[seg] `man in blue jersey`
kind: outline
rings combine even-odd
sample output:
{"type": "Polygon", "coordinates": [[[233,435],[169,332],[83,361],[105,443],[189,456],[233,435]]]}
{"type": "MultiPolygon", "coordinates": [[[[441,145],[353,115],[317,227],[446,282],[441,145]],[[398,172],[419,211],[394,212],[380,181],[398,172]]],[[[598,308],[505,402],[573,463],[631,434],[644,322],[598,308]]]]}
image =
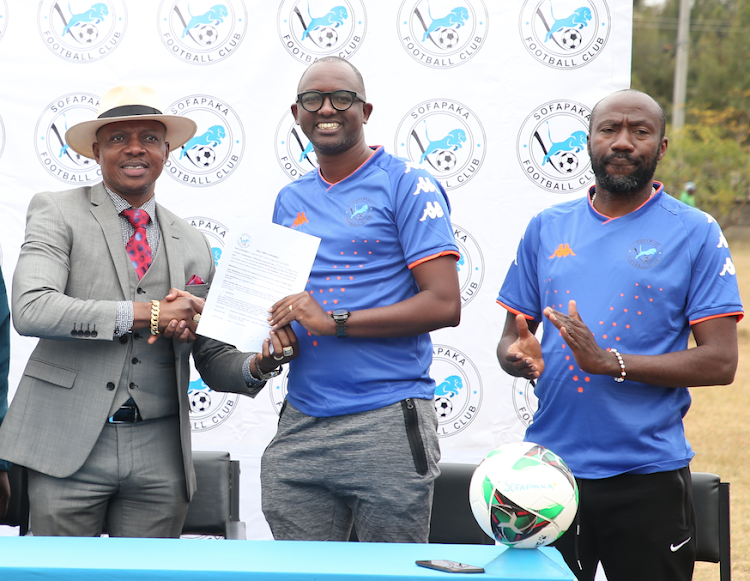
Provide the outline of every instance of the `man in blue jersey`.
{"type": "Polygon", "coordinates": [[[664,110],[647,94],[626,89],[601,100],[592,111],[587,146],[596,180],[586,197],[547,208],[531,220],[497,299],[509,311],[497,354],[502,368],[511,375],[535,381],[539,407],[525,437],[562,455],[577,478],[581,498],[576,523],[555,543],[580,581],[592,580],[600,561],[610,581],[641,579],[691,580],[695,555],[695,532],[689,463],[694,454],[685,437],[682,420],[692,401],[687,387],[732,383],[738,360],[736,323],[743,315],[733,264],[726,240],[713,218],[672,198],[653,177],[657,165],[667,151],[664,110]],[[541,345],[533,334],[543,320],[544,330],[541,345]],[[687,348],[691,331],[697,346],[687,348]]]}
{"type": "Polygon", "coordinates": [[[261,466],[262,507],[276,539],[348,541],[353,523],[361,541],[427,542],[433,485],[440,455],[436,431],[437,420],[433,402],[435,385],[428,372],[433,355],[429,331],[459,324],[460,299],[455,260],[458,254],[449,218],[448,198],[438,182],[415,164],[366,144],[363,128],[372,112],[359,71],[346,60],[328,56],[313,63],[302,76],[292,114],[313,145],[320,171],[310,172],[281,190],[276,201],[273,221],[322,238],[306,291],[283,299],[273,305],[269,319],[275,329],[293,322],[301,350],[289,373],[287,398],[282,408],[277,434],[264,453],[261,466]]]}

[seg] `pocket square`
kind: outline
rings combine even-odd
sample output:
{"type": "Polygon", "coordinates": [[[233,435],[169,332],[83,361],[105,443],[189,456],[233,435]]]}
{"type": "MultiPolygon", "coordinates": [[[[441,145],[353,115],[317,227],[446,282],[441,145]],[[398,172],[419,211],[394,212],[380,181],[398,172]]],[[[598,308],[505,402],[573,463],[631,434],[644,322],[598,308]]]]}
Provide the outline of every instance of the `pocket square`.
{"type": "Polygon", "coordinates": [[[194,274],[190,279],[187,284],[188,285],[196,285],[205,284],[205,281],[198,275],[194,274]]]}

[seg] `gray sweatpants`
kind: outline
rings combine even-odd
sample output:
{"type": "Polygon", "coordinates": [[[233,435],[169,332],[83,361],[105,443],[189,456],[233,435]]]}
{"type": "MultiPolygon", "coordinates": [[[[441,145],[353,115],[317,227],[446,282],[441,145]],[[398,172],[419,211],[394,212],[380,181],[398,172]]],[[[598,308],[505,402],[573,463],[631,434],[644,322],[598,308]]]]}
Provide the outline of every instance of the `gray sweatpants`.
{"type": "Polygon", "coordinates": [[[379,409],[350,415],[319,418],[307,416],[285,401],[276,435],[266,449],[261,462],[262,509],[276,540],[348,540],[354,523],[360,541],[381,542],[427,542],[434,481],[439,474],[440,452],[436,430],[437,422],[433,400],[409,399],[379,409]]]}

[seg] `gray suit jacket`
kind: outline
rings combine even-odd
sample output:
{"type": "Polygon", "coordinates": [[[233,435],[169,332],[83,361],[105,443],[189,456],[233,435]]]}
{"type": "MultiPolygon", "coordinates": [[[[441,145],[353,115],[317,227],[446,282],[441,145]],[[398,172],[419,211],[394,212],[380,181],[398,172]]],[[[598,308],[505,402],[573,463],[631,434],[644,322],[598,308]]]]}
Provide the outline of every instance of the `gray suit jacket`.
{"type": "MultiPolygon", "coordinates": [[[[101,184],[55,193],[45,192],[35,195],[28,208],[26,235],[13,279],[12,320],[19,334],[41,338],[29,361],[0,431],[0,457],[55,477],[66,477],[76,472],[87,459],[102,430],[114,398],[127,353],[127,341],[113,340],[117,300],[132,300],[131,265],[125,253],[119,218],[111,200],[101,184]],[[95,336],[81,337],[70,333],[78,328],[96,330],[95,336]]],[[[174,371],[177,379],[182,448],[189,499],[195,488],[187,391],[189,380],[189,355],[191,350],[206,383],[216,390],[255,395],[242,378],[241,365],[248,356],[225,344],[201,337],[189,346],[174,341],[174,371]]],[[[167,253],[170,286],[205,297],[209,284],[185,286],[194,273],[209,282],[215,270],[210,246],[203,234],[157,203],[157,215],[162,236],[159,251],[167,253]]]]}

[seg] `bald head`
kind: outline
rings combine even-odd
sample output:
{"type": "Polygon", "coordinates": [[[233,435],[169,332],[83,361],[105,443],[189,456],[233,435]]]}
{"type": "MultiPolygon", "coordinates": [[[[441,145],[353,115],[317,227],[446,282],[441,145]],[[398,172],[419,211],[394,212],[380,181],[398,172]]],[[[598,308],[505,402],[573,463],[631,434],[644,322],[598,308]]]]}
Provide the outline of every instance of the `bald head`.
{"type": "Polygon", "coordinates": [[[636,107],[641,110],[646,115],[654,117],[660,130],[660,139],[664,137],[666,129],[666,118],[665,111],[657,101],[647,94],[637,90],[631,89],[624,89],[611,94],[599,101],[591,111],[589,125],[589,132],[590,136],[595,125],[595,118],[601,109],[618,109],[622,106],[627,108],[636,107]]]}

